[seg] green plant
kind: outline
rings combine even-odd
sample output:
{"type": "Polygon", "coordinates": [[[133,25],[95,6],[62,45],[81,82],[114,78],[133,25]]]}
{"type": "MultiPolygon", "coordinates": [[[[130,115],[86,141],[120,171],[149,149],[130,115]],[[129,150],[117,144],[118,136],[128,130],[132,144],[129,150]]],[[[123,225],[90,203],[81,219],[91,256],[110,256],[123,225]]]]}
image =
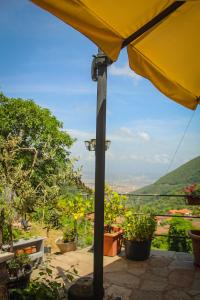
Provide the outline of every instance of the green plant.
{"type": "Polygon", "coordinates": [[[125,218],[123,223],[124,237],[128,240],[143,241],[147,240],[152,239],[154,233],[156,229],[156,225],[157,225],[154,215],[151,213],[146,213],[139,211],[128,210],[125,214],[125,218]]]}
{"type": "Polygon", "coordinates": [[[191,245],[191,241],[188,237],[187,231],[192,228],[190,221],[179,218],[174,218],[170,223],[169,233],[168,240],[168,250],[179,252],[190,252],[192,247],[191,245]]]}
{"type": "Polygon", "coordinates": [[[168,248],[167,238],[169,237],[166,236],[157,236],[153,238],[152,243],[152,248],[159,249],[167,250],[168,248]]]}
{"type": "Polygon", "coordinates": [[[20,265],[19,261],[17,260],[19,259],[14,258],[9,261],[7,263],[8,273],[9,271],[10,276],[17,276],[21,266],[20,265]]]}
{"type": "Polygon", "coordinates": [[[78,194],[72,195],[70,194],[63,198],[59,199],[58,203],[58,207],[63,213],[62,224],[63,222],[64,227],[72,228],[76,237],[77,239],[78,237],[78,223],[82,221],[88,212],[90,212],[92,208],[92,199],[85,199],[84,195],[78,194]]]}
{"type": "Polygon", "coordinates": [[[8,261],[7,265],[8,271],[11,277],[12,276],[18,276],[19,272],[22,274],[27,272],[26,271],[32,270],[31,269],[30,261],[31,263],[31,261],[28,255],[29,254],[23,254],[17,255],[17,256],[13,258],[9,261],[8,261]]]}
{"type": "MultiPolygon", "coordinates": [[[[55,267],[47,265],[42,268],[39,273],[39,276],[32,280],[30,282],[27,288],[25,289],[13,289],[11,292],[11,300],[46,300],[59,300],[65,298],[65,291],[64,286],[60,281],[60,276],[58,276],[54,278],[53,273],[53,268],[55,267]]],[[[72,266],[65,272],[64,273],[68,282],[72,282],[77,274],[77,271],[74,266],[72,266]]]]}
{"type": "Polygon", "coordinates": [[[189,196],[194,197],[199,196],[200,198],[200,187],[197,186],[197,184],[194,184],[190,185],[185,188],[184,189],[185,194],[189,196]]]}
{"type": "Polygon", "coordinates": [[[106,231],[111,232],[112,230],[112,226],[117,223],[117,218],[118,218],[123,215],[125,208],[125,204],[127,200],[127,198],[128,197],[119,195],[117,192],[112,191],[110,187],[108,186],[106,186],[105,191],[105,199],[104,212],[105,224],[107,225],[106,227],[106,231]]]}
{"type": "Polygon", "coordinates": [[[63,241],[64,243],[71,242],[75,241],[76,237],[76,231],[75,233],[74,229],[72,229],[69,227],[68,227],[64,229],[63,234],[63,241]]]}
{"type": "Polygon", "coordinates": [[[21,268],[27,265],[28,263],[29,265],[31,261],[29,255],[25,253],[23,253],[18,255],[17,254],[16,259],[21,267],[21,268]]]}

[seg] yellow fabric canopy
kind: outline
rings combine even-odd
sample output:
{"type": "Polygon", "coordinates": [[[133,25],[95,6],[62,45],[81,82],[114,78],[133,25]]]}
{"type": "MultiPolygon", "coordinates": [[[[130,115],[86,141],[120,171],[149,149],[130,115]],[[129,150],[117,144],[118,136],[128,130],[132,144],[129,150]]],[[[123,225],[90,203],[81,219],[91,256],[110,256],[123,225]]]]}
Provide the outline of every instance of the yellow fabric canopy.
{"type": "Polygon", "coordinates": [[[114,61],[117,59],[123,44],[125,40],[153,20],[156,16],[160,15],[171,6],[178,3],[178,7],[167,15],[163,17],[154,25],[149,27],[131,42],[127,46],[130,67],[137,73],[148,79],[163,93],[170,98],[190,109],[195,109],[198,103],[200,94],[200,61],[199,57],[200,41],[200,0],[175,1],[167,0],[102,0],[98,1],[92,0],[33,0],[31,1],[53,14],[85,35],[104,51],[107,56],[114,61]]]}

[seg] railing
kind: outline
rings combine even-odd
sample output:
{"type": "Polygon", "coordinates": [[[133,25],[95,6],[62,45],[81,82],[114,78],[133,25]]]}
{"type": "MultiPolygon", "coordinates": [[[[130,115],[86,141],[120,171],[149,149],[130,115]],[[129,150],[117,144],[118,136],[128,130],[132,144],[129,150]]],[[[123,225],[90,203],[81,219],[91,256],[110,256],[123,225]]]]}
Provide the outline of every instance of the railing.
{"type": "MultiPolygon", "coordinates": [[[[161,197],[176,198],[187,198],[187,195],[179,194],[172,194],[168,195],[164,194],[124,194],[120,193],[120,195],[135,197],[157,197],[155,198],[161,197]]],[[[157,217],[161,217],[172,218],[176,218],[193,219],[200,219],[200,215],[187,215],[169,214],[158,214],[154,216],[157,217]]],[[[186,235],[186,237],[174,235],[164,234],[155,234],[155,237],[159,236],[167,238],[172,237],[170,238],[179,239],[188,239],[188,240],[190,239],[189,235],[188,238],[186,235]]]]}
{"type": "MultiPolygon", "coordinates": [[[[164,194],[131,194],[119,193],[120,196],[125,196],[129,198],[138,197],[154,197],[158,198],[158,197],[179,198],[186,198],[187,196],[188,195],[178,194],[172,194],[168,195],[164,194]]],[[[176,218],[193,219],[200,219],[200,215],[187,215],[169,214],[156,214],[155,217],[156,217],[176,218]]],[[[178,235],[160,234],[155,234],[155,236],[160,236],[168,238],[169,237],[180,239],[183,238],[190,239],[189,237],[177,236],[178,235]]],[[[87,215],[94,214],[94,212],[93,212],[91,212],[87,215]]]]}

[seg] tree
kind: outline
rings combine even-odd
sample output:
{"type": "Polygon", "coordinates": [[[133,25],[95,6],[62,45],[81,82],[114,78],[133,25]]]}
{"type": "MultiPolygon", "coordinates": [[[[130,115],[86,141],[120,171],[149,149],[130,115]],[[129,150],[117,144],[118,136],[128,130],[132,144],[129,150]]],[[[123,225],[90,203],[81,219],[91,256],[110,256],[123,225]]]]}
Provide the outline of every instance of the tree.
{"type": "MultiPolygon", "coordinates": [[[[11,244],[12,246],[12,224],[16,211],[21,215],[33,212],[37,204],[43,203],[45,208],[46,203],[52,208],[58,199],[61,192],[61,188],[65,185],[81,185],[80,173],[73,170],[73,161],[70,157],[69,149],[74,141],[62,128],[62,123],[57,120],[48,110],[40,107],[30,100],[16,99],[9,99],[0,93],[0,186],[1,192],[0,194],[2,202],[0,206],[0,210],[4,215],[1,219],[0,230],[4,219],[7,220],[7,224],[10,232],[11,244]]],[[[54,223],[54,217],[51,217],[52,223],[54,223]]]]}
{"type": "Polygon", "coordinates": [[[3,226],[6,220],[10,236],[11,248],[12,250],[12,225],[16,212],[24,213],[22,211],[27,211],[29,206],[31,208],[36,195],[37,189],[33,187],[30,181],[31,176],[36,162],[37,152],[34,148],[26,148],[20,147],[21,141],[21,137],[17,136],[8,136],[7,140],[0,138],[0,176],[1,198],[0,208],[1,212],[1,227],[0,225],[1,236],[3,230],[3,226]],[[24,167],[24,162],[17,159],[21,152],[25,152],[32,152],[32,160],[29,166],[24,167]]]}
{"type": "MultiPolygon", "coordinates": [[[[66,163],[70,162],[69,154],[69,149],[72,145],[74,141],[70,136],[70,135],[63,130],[63,124],[54,117],[48,109],[40,107],[31,100],[25,100],[18,98],[9,98],[0,93],[0,138],[6,139],[10,136],[21,136],[20,147],[23,148],[33,148],[37,150],[37,163],[34,168],[34,173],[31,178],[33,184],[36,185],[45,180],[46,184],[51,184],[49,174],[55,174],[59,172],[59,169],[65,167],[66,163]]],[[[24,162],[24,166],[29,165],[32,158],[32,153],[28,152],[19,153],[19,155],[15,159],[20,160],[24,162]]]]}

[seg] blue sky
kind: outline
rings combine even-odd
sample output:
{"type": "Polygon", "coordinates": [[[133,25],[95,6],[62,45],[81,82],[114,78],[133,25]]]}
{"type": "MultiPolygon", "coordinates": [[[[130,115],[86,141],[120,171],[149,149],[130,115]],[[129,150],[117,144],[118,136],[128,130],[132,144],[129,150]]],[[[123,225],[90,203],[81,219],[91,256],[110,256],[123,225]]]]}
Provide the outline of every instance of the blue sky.
{"type": "MultiPolygon", "coordinates": [[[[83,166],[83,179],[94,182],[94,153],[87,152],[84,146],[84,140],[94,138],[95,130],[96,98],[96,83],[91,81],[90,74],[92,55],[97,53],[97,48],[93,43],[76,31],[53,16],[37,7],[27,0],[0,0],[0,90],[8,96],[32,99],[39,105],[49,108],[56,117],[63,122],[65,130],[78,139],[72,149],[72,155],[79,158],[79,165],[83,166]]],[[[107,151],[106,180],[111,183],[122,185],[130,185],[134,188],[150,183],[166,173],[173,155],[193,112],[168,99],[163,95],[149,82],[133,73],[128,66],[126,51],[121,52],[120,59],[109,68],[108,78],[107,131],[107,137],[112,141],[110,149],[107,151]]],[[[173,162],[170,170],[199,155],[200,143],[199,127],[200,123],[200,108],[195,113],[187,133],[173,162]]]]}

